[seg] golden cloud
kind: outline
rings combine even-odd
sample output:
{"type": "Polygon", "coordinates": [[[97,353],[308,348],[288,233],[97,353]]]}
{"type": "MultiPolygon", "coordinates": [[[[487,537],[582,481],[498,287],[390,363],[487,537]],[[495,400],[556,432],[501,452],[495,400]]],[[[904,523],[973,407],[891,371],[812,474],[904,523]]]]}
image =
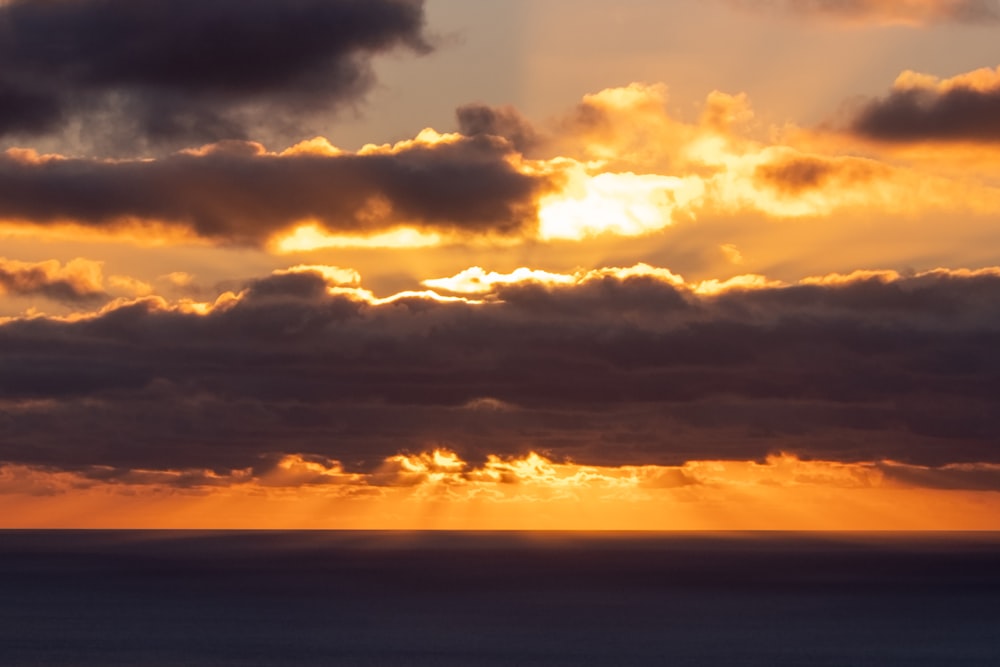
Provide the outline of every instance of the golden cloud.
{"type": "MultiPolygon", "coordinates": [[[[421,453],[395,455],[371,473],[346,473],[338,461],[303,455],[287,455],[259,474],[243,469],[224,474],[203,470],[135,470],[123,474],[97,468],[74,473],[27,466],[0,466],[0,505],[33,508],[31,525],[118,526],[137,520],[134,513],[109,508],[124,494],[136,508],[159,507],[154,524],[177,527],[237,527],[245,524],[242,510],[251,509],[257,527],[279,520],[283,526],[334,527],[384,527],[656,529],[726,529],[756,527],[803,529],[995,527],[1000,503],[1000,466],[988,464],[949,465],[937,468],[913,466],[888,461],[855,463],[801,460],[791,455],[773,455],[763,462],[727,460],[692,461],[680,466],[590,466],[556,462],[535,452],[519,457],[488,456],[481,465],[470,465],[451,451],[440,448],[421,453]],[[105,507],[96,523],[72,511],[72,506],[105,507]],[[783,510],[781,506],[802,508],[814,514],[783,510]]],[[[5,526],[19,524],[7,513],[5,526]]]]}
{"type": "Polygon", "coordinates": [[[55,260],[36,262],[26,262],[0,258],[0,294],[6,293],[21,296],[38,296],[64,302],[84,302],[103,299],[107,296],[105,292],[102,263],[81,258],[77,258],[63,264],[55,260]]]}
{"type": "MultiPolygon", "coordinates": [[[[457,244],[501,248],[529,242],[580,241],[600,236],[642,237],[708,216],[738,218],[756,214],[773,219],[828,219],[835,215],[909,216],[931,210],[954,211],[956,207],[986,215],[1000,214],[1000,190],[974,172],[900,165],[870,155],[844,154],[851,141],[837,145],[791,129],[763,139],[746,96],[711,92],[698,119],[687,121],[670,114],[663,85],[635,83],[587,95],[572,112],[541,125],[523,154],[514,140],[501,135],[511,123],[465,123],[469,136],[426,129],[412,139],[345,152],[319,137],[275,153],[254,142],[220,142],[155,160],[84,160],[13,149],[0,156],[0,213],[6,233],[118,235],[126,240],[146,229],[162,243],[201,242],[260,245],[278,253],[308,252],[324,248],[422,248],[457,244]]],[[[938,81],[908,72],[899,79],[894,95],[932,94],[943,100],[961,90],[988,97],[998,75],[991,70],[938,81]]]]}

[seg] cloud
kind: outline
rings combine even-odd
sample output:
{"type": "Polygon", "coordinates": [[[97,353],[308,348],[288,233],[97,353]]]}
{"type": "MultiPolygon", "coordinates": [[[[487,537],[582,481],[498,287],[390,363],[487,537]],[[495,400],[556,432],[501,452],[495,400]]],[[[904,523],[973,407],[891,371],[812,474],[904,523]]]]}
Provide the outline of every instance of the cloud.
{"type": "Polygon", "coordinates": [[[995,0],[725,0],[731,5],[751,11],[778,12],[795,16],[834,19],[852,24],[897,25],[919,26],[937,23],[955,22],[968,24],[993,23],[1000,20],[1000,8],[995,0]]]}
{"type": "Polygon", "coordinates": [[[898,77],[889,95],[869,102],[859,109],[849,125],[850,130],[867,138],[889,142],[918,142],[925,141],[948,142],[1000,142],[1000,67],[994,70],[985,68],[947,79],[906,71],[898,77]]]}
{"type": "Polygon", "coordinates": [[[846,190],[858,187],[884,178],[892,172],[888,167],[872,160],[850,157],[828,158],[799,154],[780,156],[775,160],[760,164],[755,170],[755,179],[759,185],[772,188],[780,193],[795,196],[811,190],[831,188],[846,190]]]}
{"type": "Polygon", "coordinates": [[[882,462],[877,466],[887,481],[914,487],[945,490],[1000,491],[1000,464],[954,464],[938,467],[906,465],[893,462],[882,462]]]}
{"type": "Polygon", "coordinates": [[[18,296],[38,296],[56,301],[70,303],[89,303],[105,300],[109,297],[104,290],[101,263],[79,258],[63,264],[55,260],[39,262],[25,262],[0,258],[0,294],[5,293],[18,296]]]}
{"type": "Polygon", "coordinates": [[[562,156],[583,162],[598,162],[605,171],[628,169],[642,172],[652,168],[662,169],[685,164],[687,145],[707,130],[713,133],[726,132],[731,128],[721,120],[729,114],[733,121],[749,113],[745,96],[730,96],[715,91],[707,97],[705,117],[696,124],[689,124],[671,116],[667,108],[668,94],[666,85],[641,82],[633,82],[626,86],[610,88],[584,95],[580,102],[567,112],[536,124],[528,120],[515,108],[508,106],[492,107],[480,104],[471,104],[459,108],[456,113],[460,131],[467,136],[491,135],[505,138],[528,156],[536,158],[562,156]]]}
{"type": "Polygon", "coordinates": [[[0,325],[0,399],[4,412],[3,461],[73,470],[102,465],[119,470],[269,470],[290,453],[343,463],[345,473],[373,469],[395,454],[447,447],[476,467],[490,454],[514,458],[535,451],[558,461],[568,457],[584,465],[679,465],[689,460],[760,459],[774,452],[841,462],[890,460],[921,467],[974,462],[996,463],[1000,421],[994,409],[998,375],[1000,271],[936,271],[904,278],[890,272],[829,277],[792,285],[737,280],[703,290],[662,269],[638,267],[581,273],[568,282],[530,271],[519,281],[482,271],[483,290],[473,298],[414,293],[380,299],[353,283],[351,273],[301,268],[257,280],[213,303],[169,302],[153,297],[113,302],[94,315],[9,320],[0,325]]]}
{"type": "Polygon", "coordinates": [[[463,132],[471,136],[502,136],[529,153],[525,156],[538,172],[558,174],[558,185],[539,198],[537,237],[544,241],[585,239],[603,236],[650,236],[670,227],[713,216],[730,218],[759,214],[774,219],[926,214],[928,210],[954,210],[956,200],[972,212],[993,214],[999,211],[997,190],[987,183],[977,182],[969,173],[940,175],[941,160],[929,170],[843,153],[844,133],[838,133],[820,148],[798,147],[793,133],[772,130],[770,139],[763,140],[746,95],[714,91],[707,96],[698,119],[691,123],[669,112],[665,86],[636,83],[587,95],[570,112],[533,126],[509,108],[471,107],[459,118],[463,132]]]}
{"type": "Polygon", "coordinates": [[[665,87],[637,83],[585,96],[573,111],[536,129],[511,109],[472,106],[458,112],[464,134],[441,134],[428,128],[410,140],[346,152],[317,137],[276,153],[250,141],[223,141],[153,159],[70,158],[17,148],[0,153],[0,224],[8,229],[45,228],[51,236],[100,236],[169,243],[200,241],[265,246],[282,253],[326,248],[410,248],[474,242],[480,245],[586,239],[603,235],[646,236],[707,216],[763,215],[770,218],[821,218],[839,214],[918,215],[934,209],[954,210],[956,200],[969,212],[995,214],[1000,208],[997,190],[988,184],[932,174],[868,158],[830,155],[752,138],[745,125],[754,117],[745,96],[711,92],[697,121],[688,123],[667,113],[665,87]]]}
{"type": "Polygon", "coordinates": [[[511,106],[492,107],[484,104],[472,103],[460,107],[455,111],[460,133],[466,136],[490,135],[506,138],[520,152],[526,154],[544,141],[538,130],[515,108],[511,106]]]}
{"type": "Polygon", "coordinates": [[[155,160],[102,160],[40,156],[30,151],[9,151],[0,155],[0,219],[39,226],[72,225],[109,230],[158,225],[221,243],[261,244],[280,232],[290,232],[294,226],[310,222],[327,231],[363,236],[404,226],[456,233],[512,235],[535,222],[535,194],[545,188],[546,177],[526,174],[513,164],[508,146],[486,137],[470,138],[423,133],[418,139],[391,146],[370,146],[357,153],[343,153],[323,142],[309,142],[280,154],[268,153],[258,143],[225,142],[155,160]]]}
{"type": "Polygon", "coordinates": [[[373,55],[403,46],[423,53],[430,48],[423,32],[423,0],[141,0],[57,0],[50,2],[11,0],[0,4],[0,134],[36,135],[57,131],[69,121],[83,119],[94,132],[111,134],[122,145],[134,142],[171,145],[246,137],[250,128],[269,118],[272,126],[284,113],[325,111],[359,99],[374,82],[369,61],[373,55]]]}

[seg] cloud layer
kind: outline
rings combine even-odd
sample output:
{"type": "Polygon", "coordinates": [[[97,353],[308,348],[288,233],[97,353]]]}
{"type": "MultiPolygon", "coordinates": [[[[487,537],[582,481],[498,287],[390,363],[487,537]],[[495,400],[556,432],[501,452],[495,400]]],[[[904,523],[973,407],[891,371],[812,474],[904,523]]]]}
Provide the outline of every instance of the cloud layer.
{"type": "Polygon", "coordinates": [[[529,175],[512,165],[509,146],[486,137],[467,139],[429,134],[395,146],[369,147],[358,153],[342,153],[323,141],[307,143],[280,154],[267,153],[261,145],[248,142],[225,142],[155,160],[106,160],[41,156],[29,151],[10,151],[0,155],[0,218],[41,226],[67,224],[112,230],[138,224],[165,227],[220,242],[260,244],[277,233],[308,222],[331,232],[370,234],[403,225],[457,233],[510,234],[535,221],[535,196],[546,186],[546,177],[529,175]]]}
{"type": "Polygon", "coordinates": [[[54,260],[42,262],[24,262],[0,258],[0,294],[11,294],[17,296],[35,296],[62,302],[84,304],[104,300],[108,296],[104,290],[101,263],[82,259],[71,260],[64,265],[54,260]]]}
{"type": "Polygon", "coordinates": [[[82,122],[92,133],[109,135],[117,144],[139,143],[176,145],[248,137],[248,130],[266,117],[274,130],[284,116],[332,109],[358,99],[374,82],[369,63],[371,56],[403,45],[421,52],[430,49],[423,33],[423,0],[166,0],[56,0],[49,2],[10,0],[0,4],[0,135],[36,135],[56,131],[69,122],[82,122]]]}
{"type": "Polygon", "coordinates": [[[0,326],[0,392],[5,436],[0,445],[0,461],[68,469],[105,466],[111,476],[134,470],[266,470],[291,453],[339,461],[349,469],[370,469],[402,451],[420,452],[439,445],[452,448],[467,461],[539,451],[590,465],[679,464],[689,460],[759,459],[777,451],[834,461],[892,461],[931,466],[968,462],[999,462],[1000,419],[993,408],[1000,385],[1000,273],[939,271],[908,278],[886,273],[834,276],[785,287],[758,280],[736,280],[727,285],[689,285],[666,270],[640,267],[589,272],[552,281],[539,272],[514,280],[494,280],[470,299],[411,294],[381,300],[342,279],[347,273],[304,268],[267,277],[213,304],[168,303],[156,298],[116,302],[90,318],[12,320],[0,326]]]}
{"type": "MultiPolygon", "coordinates": [[[[471,104],[458,109],[459,134],[442,134],[427,128],[410,140],[346,152],[317,137],[273,153],[257,142],[229,140],[150,159],[73,158],[18,148],[0,154],[0,230],[81,237],[95,232],[134,240],[144,238],[265,246],[285,252],[331,247],[438,246],[472,241],[480,246],[651,235],[710,215],[736,220],[752,215],[775,219],[866,221],[874,215],[897,218],[960,208],[975,214],[996,215],[1000,210],[1000,189],[981,178],[916,169],[878,157],[838,154],[774,136],[765,141],[747,130],[754,114],[745,95],[709,93],[698,120],[688,122],[669,113],[665,86],[635,83],[589,95],[569,113],[534,126],[512,108],[471,104]]],[[[994,76],[974,73],[934,85],[988,91],[994,76]]],[[[953,118],[957,132],[987,131],[994,116],[982,112],[980,125],[953,118]]]]}

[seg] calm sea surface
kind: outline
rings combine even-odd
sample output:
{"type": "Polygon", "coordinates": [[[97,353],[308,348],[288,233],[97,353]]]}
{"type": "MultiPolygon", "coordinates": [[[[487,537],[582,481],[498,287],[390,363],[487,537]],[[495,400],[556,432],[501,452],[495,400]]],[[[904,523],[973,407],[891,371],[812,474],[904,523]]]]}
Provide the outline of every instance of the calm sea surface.
{"type": "Polygon", "coordinates": [[[282,532],[0,531],[0,666],[177,667],[356,665],[360,667],[601,666],[661,665],[1000,666],[1000,534],[831,535],[766,533],[680,534],[282,532]]]}

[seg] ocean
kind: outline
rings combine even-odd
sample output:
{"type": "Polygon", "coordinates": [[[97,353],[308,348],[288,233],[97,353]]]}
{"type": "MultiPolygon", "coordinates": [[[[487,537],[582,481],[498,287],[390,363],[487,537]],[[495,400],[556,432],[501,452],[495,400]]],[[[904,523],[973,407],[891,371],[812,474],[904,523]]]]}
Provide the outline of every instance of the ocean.
{"type": "Polygon", "coordinates": [[[0,664],[4,667],[284,667],[345,665],[362,667],[637,666],[1000,666],[1000,533],[821,534],[751,533],[289,532],[135,531],[0,531],[0,664]]]}

